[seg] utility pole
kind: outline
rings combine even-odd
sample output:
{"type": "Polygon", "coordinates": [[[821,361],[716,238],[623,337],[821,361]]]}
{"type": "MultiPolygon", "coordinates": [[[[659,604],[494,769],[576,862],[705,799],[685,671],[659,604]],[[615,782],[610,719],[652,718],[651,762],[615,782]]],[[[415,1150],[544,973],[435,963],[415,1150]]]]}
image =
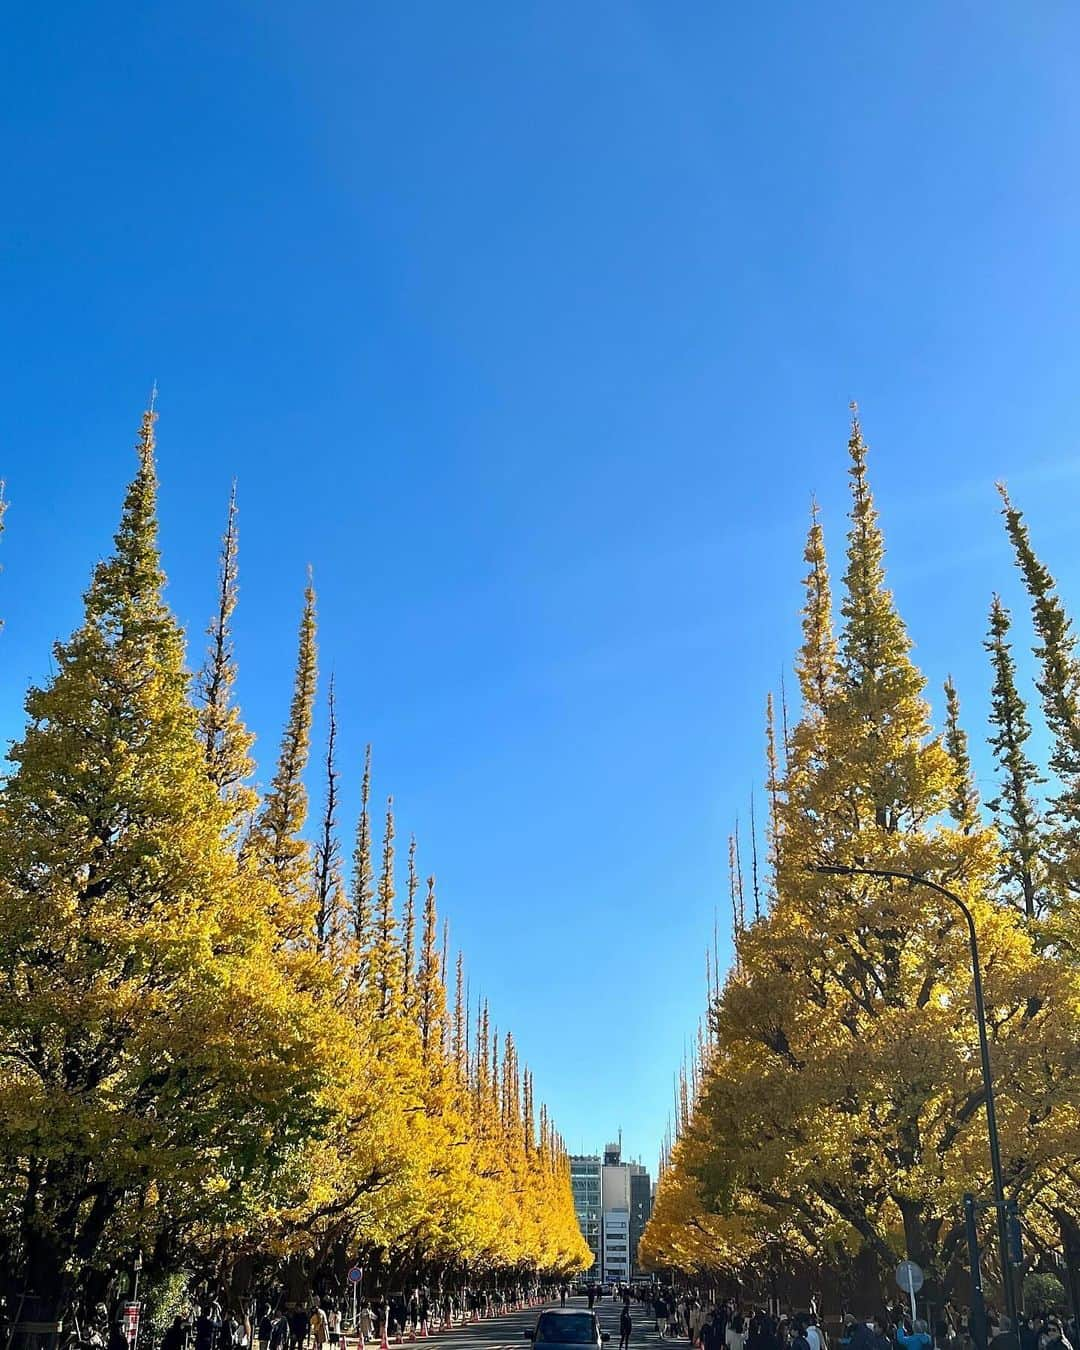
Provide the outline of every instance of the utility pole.
{"type": "Polygon", "coordinates": [[[957,895],[935,881],[921,875],[891,870],[867,868],[837,864],[810,865],[809,870],[821,875],[840,876],[863,876],[904,881],[914,885],[923,885],[947,899],[961,911],[966,921],[972,967],[974,1001],[977,1022],[993,1189],[993,1201],[997,1217],[999,1256],[1004,1299],[1012,1333],[1020,1350],[1020,1329],[1018,1325],[1015,1288],[1010,1255],[1009,1220],[1005,1197],[986,1024],[985,1009],[977,934],[973,917],[967,904],[957,895]]]}

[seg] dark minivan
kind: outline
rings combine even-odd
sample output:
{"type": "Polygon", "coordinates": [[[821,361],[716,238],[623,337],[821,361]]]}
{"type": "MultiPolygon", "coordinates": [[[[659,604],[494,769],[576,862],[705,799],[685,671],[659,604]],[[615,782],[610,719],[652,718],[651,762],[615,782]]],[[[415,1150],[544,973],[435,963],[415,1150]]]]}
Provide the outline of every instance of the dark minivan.
{"type": "Polygon", "coordinates": [[[541,1312],[533,1329],[523,1334],[536,1346],[555,1347],[579,1347],[590,1346],[596,1350],[610,1338],[606,1333],[601,1333],[596,1315],[593,1311],[561,1309],[548,1309],[541,1312]]]}

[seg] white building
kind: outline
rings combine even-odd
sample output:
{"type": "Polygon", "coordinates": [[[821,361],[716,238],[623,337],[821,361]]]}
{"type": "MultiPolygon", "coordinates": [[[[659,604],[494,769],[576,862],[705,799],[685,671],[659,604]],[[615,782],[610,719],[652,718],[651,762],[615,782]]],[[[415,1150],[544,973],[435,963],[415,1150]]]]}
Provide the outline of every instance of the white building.
{"type": "Polygon", "coordinates": [[[630,1208],[609,1208],[605,1206],[602,1224],[602,1280],[628,1284],[630,1278],[631,1258],[629,1241],[630,1233],[630,1208]]]}

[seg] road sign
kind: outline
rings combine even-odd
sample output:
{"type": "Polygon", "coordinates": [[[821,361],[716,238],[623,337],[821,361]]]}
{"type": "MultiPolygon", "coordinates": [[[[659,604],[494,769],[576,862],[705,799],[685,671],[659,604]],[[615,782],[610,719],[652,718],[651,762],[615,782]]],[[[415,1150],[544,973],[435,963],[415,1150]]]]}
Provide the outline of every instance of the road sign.
{"type": "Polygon", "coordinates": [[[128,1301],[123,1306],[122,1326],[128,1345],[134,1350],[138,1336],[141,1303],[134,1301],[128,1301]]]}
{"type": "Polygon", "coordinates": [[[924,1273],[919,1265],[912,1261],[906,1260],[898,1265],[895,1274],[895,1280],[897,1285],[903,1292],[916,1293],[924,1286],[924,1273]]]}
{"type": "Polygon", "coordinates": [[[920,1266],[908,1259],[899,1264],[895,1273],[895,1279],[899,1288],[909,1294],[910,1299],[912,1320],[916,1319],[916,1309],[915,1294],[924,1285],[924,1274],[920,1266]]]}
{"type": "Polygon", "coordinates": [[[354,1266],[348,1272],[347,1279],[352,1284],[358,1284],[362,1281],[363,1275],[362,1267],[354,1266]]]}

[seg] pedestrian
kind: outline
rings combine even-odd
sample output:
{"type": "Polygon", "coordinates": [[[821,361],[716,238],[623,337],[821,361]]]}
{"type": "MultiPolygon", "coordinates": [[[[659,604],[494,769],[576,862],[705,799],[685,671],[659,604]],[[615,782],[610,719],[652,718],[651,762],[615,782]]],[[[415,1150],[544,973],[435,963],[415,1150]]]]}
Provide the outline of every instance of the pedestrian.
{"type": "Polygon", "coordinates": [[[565,1308],[567,1300],[567,1290],[565,1285],[563,1285],[560,1290],[560,1297],[561,1307],[565,1308]]]}
{"type": "Polygon", "coordinates": [[[327,1315],[320,1302],[316,1298],[310,1318],[309,1329],[314,1350],[320,1350],[329,1341],[329,1324],[327,1315]]]}
{"type": "Polygon", "coordinates": [[[218,1350],[221,1327],[220,1309],[216,1303],[209,1303],[203,1305],[200,1315],[195,1324],[194,1350],[218,1350]]]}
{"type": "Polygon", "coordinates": [[[632,1321],[628,1297],[623,1306],[620,1316],[619,1329],[620,1333],[619,1350],[628,1350],[632,1329],[632,1321]]]}
{"type": "Polygon", "coordinates": [[[760,1319],[759,1350],[780,1350],[781,1341],[776,1320],[770,1313],[763,1312],[760,1319]]]}
{"type": "Polygon", "coordinates": [[[219,1342],[221,1350],[243,1350],[244,1339],[242,1323],[234,1312],[229,1312],[222,1319],[219,1342]]]}
{"type": "Polygon", "coordinates": [[[290,1339],[293,1350],[302,1350],[307,1338],[309,1327],[309,1317],[305,1309],[298,1304],[289,1316],[290,1339]]]}
{"type": "Polygon", "coordinates": [[[711,1310],[702,1327],[701,1338],[703,1350],[724,1350],[725,1343],[724,1334],[726,1330],[720,1308],[713,1307],[711,1310]]]}
{"type": "Polygon", "coordinates": [[[819,1326],[816,1313],[810,1311],[805,1320],[805,1337],[811,1350],[828,1350],[824,1335],[819,1326]]]}
{"type": "Polygon", "coordinates": [[[173,1320],[172,1324],[166,1331],[162,1339],[161,1350],[188,1350],[188,1329],[182,1317],[178,1315],[173,1320]]]}
{"type": "Polygon", "coordinates": [[[746,1331],[741,1313],[736,1312],[728,1324],[725,1336],[725,1344],[728,1350],[744,1350],[746,1339],[746,1331]]]}
{"type": "Polygon", "coordinates": [[[890,1330],[890,1324],[884,1313],[875,1315],[871,1333],[871,1340],[869,1350],[892,1350],[894,1342],[890,1330]]]}
{"type": "Polygon", "coordinates": [[[842,1350],[863,1350],[863,1347],[856,1347],[856,1337],[860,1326],[866,1331],[865,1323],[858,1322],[851,1312],[843,1312],[841,1331],[838,1343],[842,1350]]]}
{"type": "Polygon", "coordinates": [[[654,1310],[656,1329],[657,1334],[661,1339],[665,1339],[667,1318],[668,1314],[666,1303],[662,1293],[658,1292],[654,1300],[653,1306],[654,1310]]]}
{"type": "MultiPolygon", "coordinates": [[[[1045,1350],[1069,1350],[1073,1350],[1072,1344],[1064,1334],[1060,1318],[1053,1316],[1047,1319],[1045,1335],[1045,1350]]],[[[1009,1346],[1008,1350],[1013,1350],[1013,1346],[1009,1346]]]]}
{"type": "Polygon", "coordinates": [[[279,1309],[271,1321],[267,1338],[267,1344],[268,1350],[290,1350],[291,1342],[291,1333],[289,1321],[284,1311],[279,1309]]]}
{"type": "MultiPolygon", "coordinates": [[[[896,1343],[905,1350],[932,1350],[932,1342],[928,1333],[926,1320],[916,1319],[910,1332],[906,1331],[902,1321],[898,1323],[896,1334],[896,1343]]],[[[1014,1343],[1010,1350],[1017,1350],[1014,1343]]],[[[1003,1319],[1006,1324],[1009,1319],[1003,1319]]]]}

